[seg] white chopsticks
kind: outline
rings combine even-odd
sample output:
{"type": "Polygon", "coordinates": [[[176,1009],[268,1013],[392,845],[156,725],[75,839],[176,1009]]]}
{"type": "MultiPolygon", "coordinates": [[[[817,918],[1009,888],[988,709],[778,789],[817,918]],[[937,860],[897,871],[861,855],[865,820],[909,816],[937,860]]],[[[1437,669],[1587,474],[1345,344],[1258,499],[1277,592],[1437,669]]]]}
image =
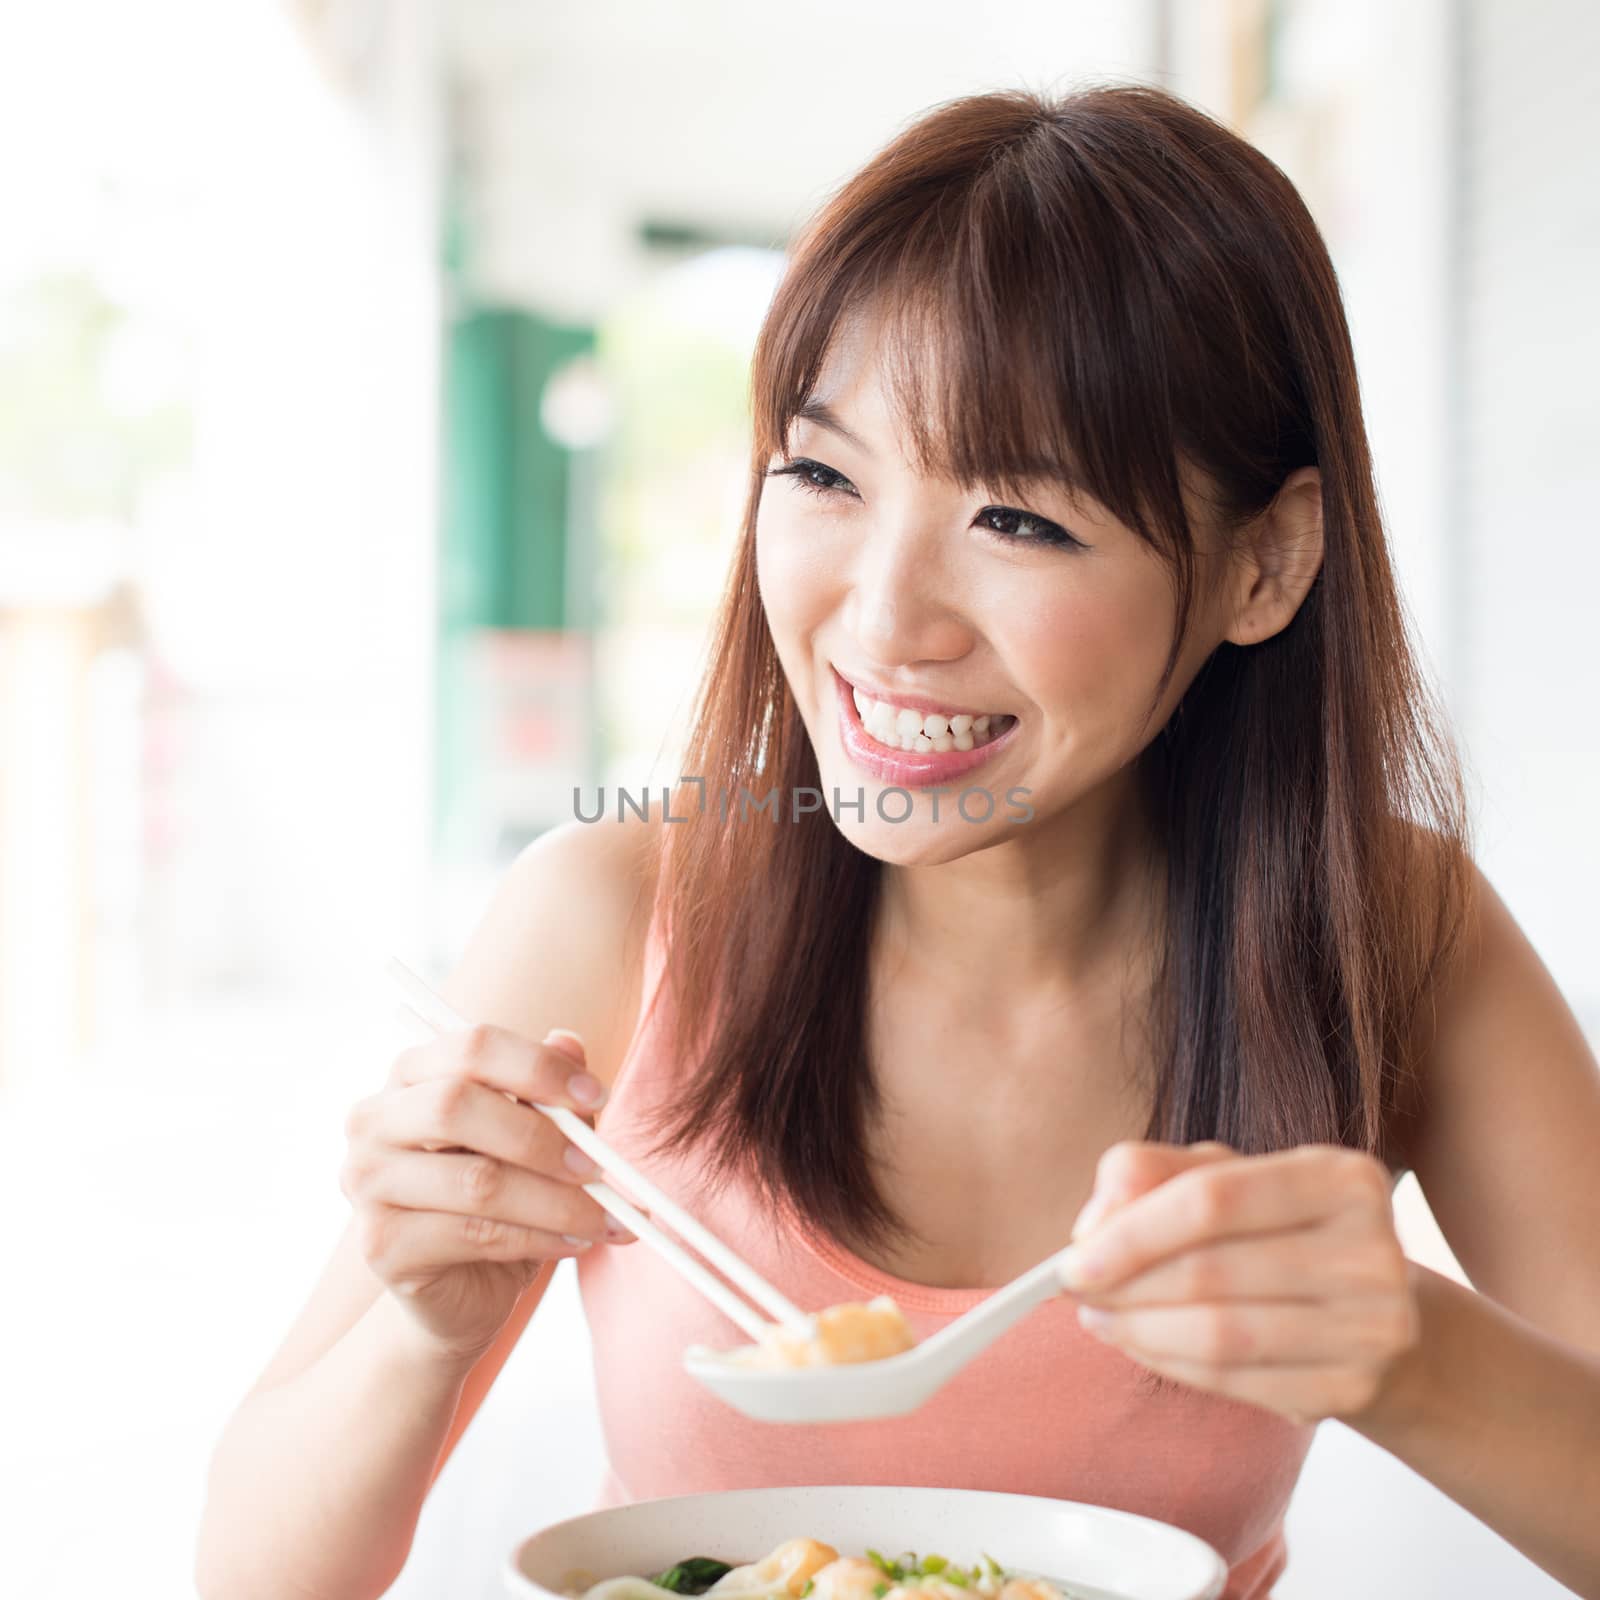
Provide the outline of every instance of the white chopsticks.
{"type": "MultiPolygon", "coordinates": [[[[553,1120],[564,1135],[600,1165],[606,1176],[623,1181],[639,1205],[646,1206],[716,1265],[780,1323],[808,1338],[813,1330],[813,1319],[793,1304],[730,1249],[613,1150],[578,1116],[562,1106],[534,1104],[533,1108],[553,1120]]],[[[603,1208],[653,1248],[694,1287],[719,1308],[753,1340],[761,1341],[768,1324],[611,1186],[598,1180],[582,1186],[603,1208]]],[[[406,994],[408,1010],[436,1033],[472,1026],[398,959],[391,958],[384,969],[406,994]]]]}

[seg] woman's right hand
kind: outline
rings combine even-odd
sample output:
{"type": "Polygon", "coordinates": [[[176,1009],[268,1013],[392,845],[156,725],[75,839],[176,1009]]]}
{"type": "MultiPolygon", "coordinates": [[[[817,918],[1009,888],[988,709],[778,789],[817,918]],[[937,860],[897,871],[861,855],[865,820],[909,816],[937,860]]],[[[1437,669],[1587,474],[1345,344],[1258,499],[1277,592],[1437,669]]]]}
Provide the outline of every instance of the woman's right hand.
{"type": "Polygon", "coordinates": [[[384,1090],[355,1103],[346,1119],[347,1154],[340,1170],[340,1186],[355,1210],[363,1258],[442,1356],[474,1358],[490,1345],[545,1260],[577,1254],[595,1241],[626,1243],[635,1241],[581,1186],[598,1178],[598,1170],[532,1102],[566,1106],[590,1122],[598,1100],[581,1097],[585,1080],[605,1092],[586,1071],[582,1041],[568,1030],[552,1030],[539,1045],[489,1023],[445,1033],[396,1055],[384,1090]]]}

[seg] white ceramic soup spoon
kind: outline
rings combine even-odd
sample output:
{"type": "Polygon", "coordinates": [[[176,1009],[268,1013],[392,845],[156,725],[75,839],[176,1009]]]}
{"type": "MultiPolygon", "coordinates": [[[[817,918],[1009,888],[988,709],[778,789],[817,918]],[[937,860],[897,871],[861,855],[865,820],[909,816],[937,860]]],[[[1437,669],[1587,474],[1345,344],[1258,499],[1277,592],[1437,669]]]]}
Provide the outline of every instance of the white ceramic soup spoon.
{"type": "Polygon", "coordinates": [[[776,1369],[743,1365],[704,1345],[691,1345],[684,1353],[685,1370],[732,1407],[757,1420],[794,1423],[855,1420],[901,1415],[915,1410],[969,1361],[1035,1307],[1066,1289],[1059,1272],[1070,1246],[1050,1256],[908,1351],[870,1361],[776,1369]]]}

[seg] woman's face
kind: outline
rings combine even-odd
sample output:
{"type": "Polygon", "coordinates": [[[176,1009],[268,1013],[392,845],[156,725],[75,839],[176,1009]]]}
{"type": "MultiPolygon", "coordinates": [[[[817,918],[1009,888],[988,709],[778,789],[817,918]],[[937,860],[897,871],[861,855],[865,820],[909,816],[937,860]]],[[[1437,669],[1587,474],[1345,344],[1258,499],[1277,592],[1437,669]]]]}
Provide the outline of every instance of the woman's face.
{"type": "Polygon", "coordinates": [[[1221,634],[1207,596],[1198,597],[1190,640],[1160,708],[1145,722],[1177,621],[1170,572],[1151,548],[1099,506],[1044,483],[1022,503],[919,476],[901,454],[868,333],[845,331],[817,383],[816,395],[856,443],[811,417],[794,423],[789,454],[770,461],[756,522],[759,587],[777,651],[817,754],[824,805],[853,843],[881,860],[903,863],[944,861],[1039,830],[1109,784],[1131,788],[1131,763],[1162,725],[1221,634]],[[979,728],[950,720],[949,713],[989,718],[990,750],[979,728]],[[915,706],[873,712],[874,690],[915,706]],[[918,747],[911,725],[921,707],[934,709],[918,747]],[[850,684],[867,692],[866,722],[850,684]]]}

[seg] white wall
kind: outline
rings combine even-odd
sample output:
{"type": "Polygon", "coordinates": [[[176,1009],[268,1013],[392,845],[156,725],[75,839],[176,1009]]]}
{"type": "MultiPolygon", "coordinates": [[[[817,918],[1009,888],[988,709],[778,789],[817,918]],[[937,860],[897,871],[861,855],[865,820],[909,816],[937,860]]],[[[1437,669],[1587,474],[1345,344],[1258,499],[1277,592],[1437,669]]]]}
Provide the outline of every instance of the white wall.
{"type": "Polygon", "coordinates": [[[193,468],[146,511],[138,555],[157,649],[186,684],[180,850],[168,877],[151,885],[147,945],[168,955],[155,989],[177,1003],[190,983],[323,990],[421,933],[426,902],[436,528],[438,322],[434,9],[426,0],[394,0],[353,82],[310,52],[282,4],[257,0],[225,17],[214,8],[178,5],[168,27],[182,42],[176,76],[148,32],[128,42],[143,106],[155,102],[173,122],[187,249],[170,270],[195,335],[193,468]]]}
{"type": "Polygon", "coordinates": [[[1600,324],[1594,313],[1594,285],[1600,281],[1600,196],[1591,161],[1600,133],[1593,63],[1600,52],[1600,9],[1571,0],[1465,7],[1473,20],[1468,137],[1464,147],[1463,303],[1459,362],[1463,431],[1452,467],[1450,547],[1459,632],[1453,687],[1483,788],[1481,860],[1595,1039],[1600,1039],[1600,827],[1600,678],[1593,615],[1600,578],[1600,412],[1594,376],[1600,368],[1600,324]]]}

